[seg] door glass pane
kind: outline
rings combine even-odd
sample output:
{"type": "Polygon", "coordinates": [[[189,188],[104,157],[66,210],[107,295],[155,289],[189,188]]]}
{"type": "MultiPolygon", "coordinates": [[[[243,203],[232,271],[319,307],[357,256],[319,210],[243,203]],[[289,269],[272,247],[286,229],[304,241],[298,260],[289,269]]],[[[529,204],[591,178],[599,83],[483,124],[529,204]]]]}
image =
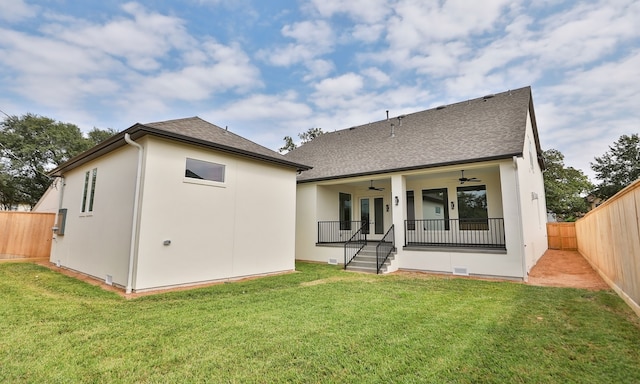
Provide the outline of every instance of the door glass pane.
{"type": "Polygon", "coordinates": [[[344,193],[339,193],[339,210],[340,230],[351,230],[351,195],[344,193]]]}
{"type": "Polygon", "coordinates": [[[366,199],[361,199],[361,205],[360,209],[361,215],[361,224],[363,228],[363,233],[368,235],[369,231],[369,220],[370,216],[369,211],[370,213],[369,206],[369,200],[368,198],[366,199]]]}
{"type": "Polygon", "coordinates": [[[374,210],[375,230],[375,234],[384,234],[384,219],[383,198],[374,198],[374,210]]]}
{"type": "Polygon", "coordinates": [[[448,201],[447,188],[442,188],[440,189],[436,189],[422,190],[422,207],[425,230],[450,230],[449,213],[447,205],[448,201]]]}
{"type": "Polygon", "coordinates": [[[458,187],[457,191],[458,209],[461,230],[488,230],[488,217],[486,193],[486,186],[482,185],[477,186],[472,186],[458,187]]]}
{"type": "Polygon", "coordinates": [[[415,208],[414,195],[414,191],[407,191],[406,193],[407,209],[407,229],[410,230],[415,230],[415,208]]]}

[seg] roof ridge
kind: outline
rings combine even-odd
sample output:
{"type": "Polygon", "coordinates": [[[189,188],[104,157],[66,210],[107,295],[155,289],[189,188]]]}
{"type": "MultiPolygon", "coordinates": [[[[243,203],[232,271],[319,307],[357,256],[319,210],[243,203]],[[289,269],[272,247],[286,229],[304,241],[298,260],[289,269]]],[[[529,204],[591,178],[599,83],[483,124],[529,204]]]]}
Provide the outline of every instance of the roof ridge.
{"type": "Polygon", "coordinates": [[[518,92],[527,89],[531,89],[530,85],[517,88],[511,89],[493,94],[486,94],[486,95],[448,104],[443,104],[430,108],[407,113],[396,116],[373,121],[363,124],[353,126],[332,131],[325,132],[325,134],[330,134],[353,130],[359,128],[369,126],[387,121],[391,121],[400,117],[404,118],[410,116],[433,110],[443,109],[450,106],[458,105],[487,99],[503,95],[509,93],[518,92]]]}
{"type": "MultiPolygon", "coordinates": [[[[270,152],[273,156],[274,155],[279,158],[286,159],[283,154],[269,148],[234,132],[229,130],[228,127],[223,128],[215,124],[203,119],[196,115],[196,116],[168,120],[150,123],[142,124],[141,125],[152,128],[161,129],[163,128],[159,127],[154,127],[154,125],[159,125],[174,124],[182,122],[191,121],[198,121],[216,129],[220,131],[224,134],[228,134],[233,136],[242,141],[244,141],[252,144],[270,152]]],[[[182,133],[183,136],[193,137],[193,136],[186,134],[182,133]]]]}

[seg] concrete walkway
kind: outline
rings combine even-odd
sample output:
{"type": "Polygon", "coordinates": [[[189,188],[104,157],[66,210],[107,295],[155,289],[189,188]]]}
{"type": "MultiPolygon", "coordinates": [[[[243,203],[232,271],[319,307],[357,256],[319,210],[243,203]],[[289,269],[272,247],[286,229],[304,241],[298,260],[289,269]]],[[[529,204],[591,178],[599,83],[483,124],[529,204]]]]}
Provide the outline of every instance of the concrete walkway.
{"type": "Polygon", "coordinates": [[[527,284],[539,286],[568,287],[579,288],[593,290],[611,289],[578,251],[554,250],[548,249],[530,272],[527,284]]]}

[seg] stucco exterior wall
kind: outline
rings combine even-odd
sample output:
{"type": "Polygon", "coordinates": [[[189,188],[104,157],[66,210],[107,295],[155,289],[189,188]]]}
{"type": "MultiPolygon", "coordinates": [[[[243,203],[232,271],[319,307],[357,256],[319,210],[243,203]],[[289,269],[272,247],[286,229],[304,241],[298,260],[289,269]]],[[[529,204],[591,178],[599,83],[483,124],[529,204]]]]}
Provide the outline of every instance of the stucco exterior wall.
{"type": "Polygon", "coordinates": [[[518,171],[520,187],[520,197],[523,231],[523,240],[525,256],[526,272],[528,273],[548,248],[548,242],[546,228],[546,203],[543,176],[542,170],[537,160],[538,154],[536,150],[535,141],[530,115],[527,115],[527,122],[523,158],[518,160],[518,171]]]}
{"type": "Polygon", "coordinates": [[[59,179],[55,179],[36,204],[33,208],[33,212],[54,213],[58,212],[59,206],[60,191],[62,186],[59,179]]]}
{"type": "Polygon", "coordinates": [[[67,209],[65,234],[54,236],[50,261],[101,279],[106,279],[107,274],[112,276],[113,283],[125,286],[127,281],[127,275],[137,159],[137,152],[134,148],[126,146],[88,163],[65,174],[62,207],[67,209]],[[97,173],[93,212],[81,213],[81,208],[86,171],[91,172],[96,167],[97,173]]]}
{"type": "Polygon", "coordinates": [[[142,290],[293,270],[295,246],[295,170],[196,147],[148,137],[145,144],[146,154],[135,277],[133,290],[142,290]],[[225,165],[225,182],[220,184],[202,182],[184,177],[186,157],[225,165]],[[170,245],[164,245],[164,241],[170,241],[170,245]]]}

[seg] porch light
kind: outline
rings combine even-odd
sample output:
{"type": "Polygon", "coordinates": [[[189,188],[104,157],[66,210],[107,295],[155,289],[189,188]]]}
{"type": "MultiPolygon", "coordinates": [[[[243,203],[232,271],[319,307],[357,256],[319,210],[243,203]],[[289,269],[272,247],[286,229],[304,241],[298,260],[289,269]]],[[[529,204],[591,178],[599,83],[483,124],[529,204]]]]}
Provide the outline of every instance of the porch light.
{"type": "Polygon", "coordinates": [[[399,199],[398,196],[395,196],[395,204],[397,207],[399,203],[399,199]]]}
{"type": "Polygon", "coordinates": [[[389,204],[386,204],[386,212],[389,212],[390,206],[389,208],[389,204]]]}
{"type": "Polygon", "coordinates": [[[450,202],[451,210],[454,210],[455,209],[455,205],[453,201],[450,202]]]}

